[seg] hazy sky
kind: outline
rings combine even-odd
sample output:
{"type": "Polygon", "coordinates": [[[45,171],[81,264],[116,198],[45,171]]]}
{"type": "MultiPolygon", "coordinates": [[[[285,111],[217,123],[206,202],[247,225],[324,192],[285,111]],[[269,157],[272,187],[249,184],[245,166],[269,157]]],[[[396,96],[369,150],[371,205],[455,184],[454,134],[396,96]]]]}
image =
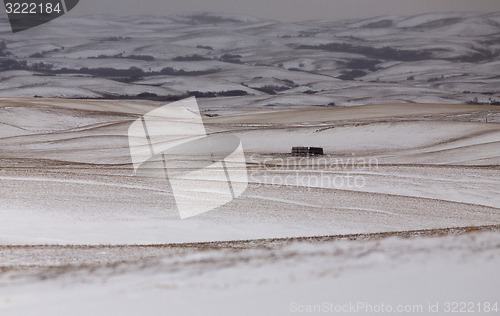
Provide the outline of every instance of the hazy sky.
{"type": "Polygon", "coordinates": [[[299,21],[315,19],[331,19],[329,20],[369,17],[383,15],[412,15],[429,12],[483,11],[488,12],[500,11],[500,0],[81,0],[73,13],[79,15],[102,13],[113,13],[122,15],[145,14],[168,16],[183,13],[207,11],[212,12],[249,15],[259,17],[285,21],[299,21]]]}

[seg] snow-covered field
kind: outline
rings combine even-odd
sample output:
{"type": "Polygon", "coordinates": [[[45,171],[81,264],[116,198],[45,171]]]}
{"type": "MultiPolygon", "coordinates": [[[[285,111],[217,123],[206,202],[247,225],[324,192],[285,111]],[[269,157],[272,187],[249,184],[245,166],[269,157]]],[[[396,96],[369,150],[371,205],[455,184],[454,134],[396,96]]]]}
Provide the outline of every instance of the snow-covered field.
{"type": "MultiPolygon", "coordinates": [[[[2,315],[136,315],[141,312],[150,315],[255,315],[285,315],[317,309],[333,313],[337,309],[356,305],[354,314],[371,315],[373,308],[412,309],[412,315],[431,315],[430,307],[444,312],[447,302],[473,302],[475,310],[498,301],[500,199],[497,192],[500,185],[500,112],[497,106],[406,104],[259,111],[219,108],[220,117],[203,117],[208,132],[239,135],[246,154],[250,185],[241,197],[207,214],[180,221],[171,191],[163,179],[133,174],[126,133],[133,120],[163,104],[149,101],[103,101],[17,98],[0,100],[0,311],[2,315]],[[289,156],[290,146],[324,146],[326,156],[311,158],[289,156]]],[[[210,113],[211,106],[201,100],[201,113],[210,113]]]]}
{"type": "MultiPolygon", "coordinates": [[[[500,123],[499,88],[500,15],[496,13],[450,13],[400,17],[390,16],[359,20],[285,23],[246,17],[203,14],[171,17],[95,16],[62,19],[15,35],[0,25],[0,315],[285,315],[318,313],[368,315],[380,314],[441,315],[463,310],[475,315],[494,315],[499,313],[500,215],[500,123]],[[170,182],[149,172],[134,174],[127,132],[134,120],[174,99],[196,95],[208,134],[238,136],[244,151],[249,183],[245,193],[231,202],[201,216],[180,220],[170,182]],[[291,156],[292,146],[323,146],[326,155],[318,157],[291,156]]],[[[187,181],[181,189],[194,194],[220,194],[216,185],[208,189],[187,181]]]]}
{"type": "Polygon", "coordinates": [[[29,99],[4,99],[0,106],[2,132],[0,180],[2,184],[0,215],[0,243],[8,244],[136,244],[233,240],[341,234],[496,224],[500,222],[498,188],[500,184],[500,154],[498,150],[500,141],[499,112],[496,106],[402,104],[341,108],[254,112],[204,118],[206,126],[211,133],[239,135],[246,154],[250,184],[243,196],[213,212],[184,221],[179,220],[171,189],[165,179],[133,174],[126,131],[134,120],[161,103],[134,101],[85,101],[29,99]],[[317,158],[292,157],[288,153],[292,146],[323,146],[327,155],[317,158]]]}
{"type": "Polygon", "coordinates": [[[486,13],[467,13],[427,14],[411,17],[382,17],[359,20],[286,23],[239,16],[233,17],[205,14],[166,17],[116,16],[93,16],[59,19],[42,27],[14,34],[7,28],[0,29],[0,42],[6,45],[0,52],[0,97],[65,97],[92,98],[133,97],[145,93],[164,99],[173,96],[195,95],[209,97],[231,93],[241,96],[238,103],[246,107],[259,108],[338,104],[343,105],[375,104],[393,102],[445,103],[452,104],[470,101],[487,102],[500,99],[499,84],[500,16],[498,12],[486,13]]]}
{"type": "Polygon", "coordinates": [[[352,241],[333,238],[329,240],[259,242],[238,244],[200,244],[187,247],[173,246],[125,247],[0,247],[3,260],[0,278],[0,310],[3,315],[135,315],[285,315],[326,313],[344,315],[437,315],[449,314],[455,304],[463,305],[473,315],[497,315],[500,287],[498,276],[500,235],[497,227],[494,231],[490,228],[468,233],[461,231],[420,232],[424,237],[401,238],[396,236],[352,236],[352,241]],[[441,234],[450,234],[446,237],[430,237],[441,234]]]}

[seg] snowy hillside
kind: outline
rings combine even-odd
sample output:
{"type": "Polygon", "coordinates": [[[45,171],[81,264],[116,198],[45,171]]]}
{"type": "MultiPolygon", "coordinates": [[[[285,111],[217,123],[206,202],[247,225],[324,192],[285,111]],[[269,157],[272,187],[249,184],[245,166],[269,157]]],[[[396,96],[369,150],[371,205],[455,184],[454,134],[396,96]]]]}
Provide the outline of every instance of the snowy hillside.
{"type": "Polygon", "coordinates": [[[290,242],[227,244],[195,244],[185,248],[177,246],[99,247],[1,247],[3,273],[0,277],[0,312],[4,315],[166,315],[236,315],[268,315],[321,314],[348,315],[349,305],[353,306],[352,315],[444,315],[448,302],[465,301],[471,315],[498,315],[498,266],[500,262],[498,229],[446,237],[435,237],[439,234],[407,239],[398,238],[396,233],[380,240],[380,236],[360,236],[354,240],[328,240],[320,242],[290,242]]]}
{"type": "Polygon", "coordinates": [[[350,105],[399,101],[412,102],[461,103],[468,101],[487,102],[500,99],[500,56],[500,13],[451,13],[447,14],[427,14],[411,17],[384,17],[336,22],[320,21],[297,23],[283,23],[239,16],[235,17],[205,14],[168,17],[126,17],[101,15],[62,19],[22,33],[12,34],[7,27],[0,28],[0,97],[18,97],[129,98],[169,100],[188,95],[209,99],[220,97],[219,104],[228,103],[227,97],[239,96],[239,105],[262,108],[275,106],[314,105],[350,105]]]}
{"type": "Polygon", "coordinates": [[[182,315],[285,315],[318,312],[346,315],[345,306],[363,304],[353,315],[439,315],[451,313],[446,304],[465,302],[469,315],[497,315],[499,310],[500,216],[500,13],[449,13],[405,17],[389,16],[358,20],[284,23],[240,16],[202,14],[170,17],[98,16],[59,19],[28,31],[12,34],[4,17],[0,27],[0,316],[9,315],[182,315]],[[193,162],[203,162],[203,155],[186,159],[186,153],[157,153],[136,173],[130,140],[138,139],[155,154],[154,148],[172,144],[158,133],[164,126],[176,130],[189,124],[182,119],[199,113],[187,107],[172,119],[163,121],[158,111],[166,102],[196,95],[206,133],[211,137],[238,137],[247,162],[215,161],[218,155],[210,155],[210,165],[223,164],[226,178],[197,178],[193,162]],[[226,193],[226,185],[235,199],[209,212],[181,221],[178,200],[202,197],[209,203],[226,193]],[[301,156],[290,152],[295,146],[322,147],[322,156],[301,156]],[[168,174],[191,169],[187,181],[179,182],[168,174]],[[142,121],[144,132],[130,134],[131,125],[142,121]],[[247,190],[236,196],[235,189],[244,183],[247,190]],[[149,130],[150,118],[157,123],[149,130]]]}
{"type": "Polygon", "coordinates": [[[497,106],[412,104],[296,109],[277,111],[251,111],[241,114],[220,110],[221,116],[204,119],[207,131],[211,133],[238,135],[247,156],[249,187],[240,198],[212,212],[187,220],[180,220],[171,188],[165,179],[133,173],[127,131],[137,117],[158,107],[162,103],[142,100],[82,100],[17,98],[0,100],[0,244],[136,244],[197,242],[380,232],[499,224],[500,152],[500,113],[497,106]],[[289,155],[290,147],[303,144],[323,147],[326,154],[322,158],[307,160],[289,155]],[[363,185],[353,186],[347,181],[348,177],[359,179],[363,185]]]}

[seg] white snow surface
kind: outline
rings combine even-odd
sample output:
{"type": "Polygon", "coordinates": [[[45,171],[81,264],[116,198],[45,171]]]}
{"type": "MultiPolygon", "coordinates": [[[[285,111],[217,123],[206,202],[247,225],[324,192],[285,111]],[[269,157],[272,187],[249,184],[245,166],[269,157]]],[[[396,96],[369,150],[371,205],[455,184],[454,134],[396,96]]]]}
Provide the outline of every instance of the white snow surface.
{"type": "Polygon", "coordinates": [[[35,268],[8,272],[0,276],[0,312],[4,315],[135,315],[139,314],[156,315],[285,315],[316,312],[364,315],[391,314],[432,315],[445,312],[447,304],[454,302],[470,302],[475,315],[484,315],[477,310],[498,304],[499,284],[496,277],[498,273],[500,238],[498,232],[484,232],[458,236],[403,239],[393,237],[381,240],[355,241],[333,241],[311,244],[302,242],[268,249],[218,250],[171,249],[161,250],[142,248],[129,251],[104,247],[93,249],[33,249],[29,252],[23,249],[1,250],[8,260],[2,264],[8,270],[12,266],[33,264],[35,268]],[[78,266],[79,262],[93,261],[99,258],[110,265],[78,266]],[[52,265],[52,275],[44,270],[46,265],[52,265]],[[143,255],[142,261],[136,263],[133,258],[143,255]],[[18,264],[16,258],[25,260],[18,264]],[[4,284],[10,276],[8,287],[4,284]]]}
{"type": "MultiPolygon", "coordinates": [[[[179,219],[172,191],[165,179],[145,174],[134,174],[128,146],[127,132],[130,124],[143,114],[159,107],[160,103],[136,101],[79,101],[35,98],[31,99],[4,99],[1,104],[0,200],[0,244],[122,244],[173,243],[326,235],[496,224],[500,221],[498,189],[500,183],[498,146],[500,142],[499,117],[496,106],[446,105],[429,104],[411,105],[398,104],[372,106],[256,111],[239,114],[228,108],[218,110],[225,115],[204,119],[208,133],[233,134],[240,138],[248,163],[249,188],[241,197],[211,212],[189,220],[179,219]],[[325,148],[326,156],[306,160],[288,155],[292,146],[317,146],[325,148]],[[348,179],[358,179],[355,186],[348,179]]],[[[197,184],[186,183],[186,190],[197,191],[197,184]]],[[[200,102],[202,113],[212,108],[200,102]]]]}
{"type": "MultiPolygon", "coordinates": [[[[204,15],[160,18],[154,17],[100,15],[60,19],[42,27],[15,34],[1,33],[0,39],[7,43],[8,60],[28,63],[24,70],[8,71],[9,77],[0,87],[0,97],[26,97],[39,95],[47,97],[99,98],[108,95],[134,97],[143,92],[153,93],[164,98],[174,95],[181,96],[193,91],[219,93],[230,91],[243,91],[254,97],[270,98],[277,94],[297,100],[286,103],[295,106],[313,104],[301,102],[320,94],[326,97],[313,105],[352,105],[399,101],[408,102],[437,101],[450,104],[469,101],[481,95],[499,99],[500,93],[496,88],[498,71],[485,65],[498,62],[498,34],[500,30],[498,13],[441,13],[404,17],[389,16],[350,21],[315,21],[299,23],[282,23],[252,18],[204,15]],[[127,70],[133,67],[142,70],[142,75],[117,77],[103,74],[103,68],[127,70]],[[264,92],[252,88],[255,82],[276,82],[276,80],[288,80],[287,86],[278,83],[278,90],[264,92]],[[101,75],[92,74],[96,84],[80,78],[101,68],[101,75]],[[52,71],[36,70],[34,65],[42,63],[51,67],[52,71]],[[344,45],[343,49],[326,49],[319,46],[330,44],[344,45]],[[394,89],[405,93],[396,94],[386,92],[394,89]],[[172,68],[172,72],[161,72],[166,68],[172,68]]],[[[262,108],[269,105],[242,98],[244,108],[262,108]]]]}

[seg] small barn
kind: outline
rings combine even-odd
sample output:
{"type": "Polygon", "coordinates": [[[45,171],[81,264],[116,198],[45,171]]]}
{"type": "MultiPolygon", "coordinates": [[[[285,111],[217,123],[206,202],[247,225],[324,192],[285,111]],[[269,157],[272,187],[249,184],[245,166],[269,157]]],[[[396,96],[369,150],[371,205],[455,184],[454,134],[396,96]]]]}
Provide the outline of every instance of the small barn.
{"type": "Polygon", "coordinates": [[[309,152],[309,148],[307,147],[292,147],[292,154],[297,155],[307,155],[309,152]]]}
{"type": "Polygon", "coordinates": [[[324,155],[324,151],[323,148],[319,147],[306,147],[300,146],[298,147],[292,147],[292,155],[301,155],[305,156],[312,155],[324,155]]]}
{"type": "Polygon", "coordinates": [[[324,151],[322,147],[309,147],[308,153],[311,155],[324,155],[324,151]]]}

